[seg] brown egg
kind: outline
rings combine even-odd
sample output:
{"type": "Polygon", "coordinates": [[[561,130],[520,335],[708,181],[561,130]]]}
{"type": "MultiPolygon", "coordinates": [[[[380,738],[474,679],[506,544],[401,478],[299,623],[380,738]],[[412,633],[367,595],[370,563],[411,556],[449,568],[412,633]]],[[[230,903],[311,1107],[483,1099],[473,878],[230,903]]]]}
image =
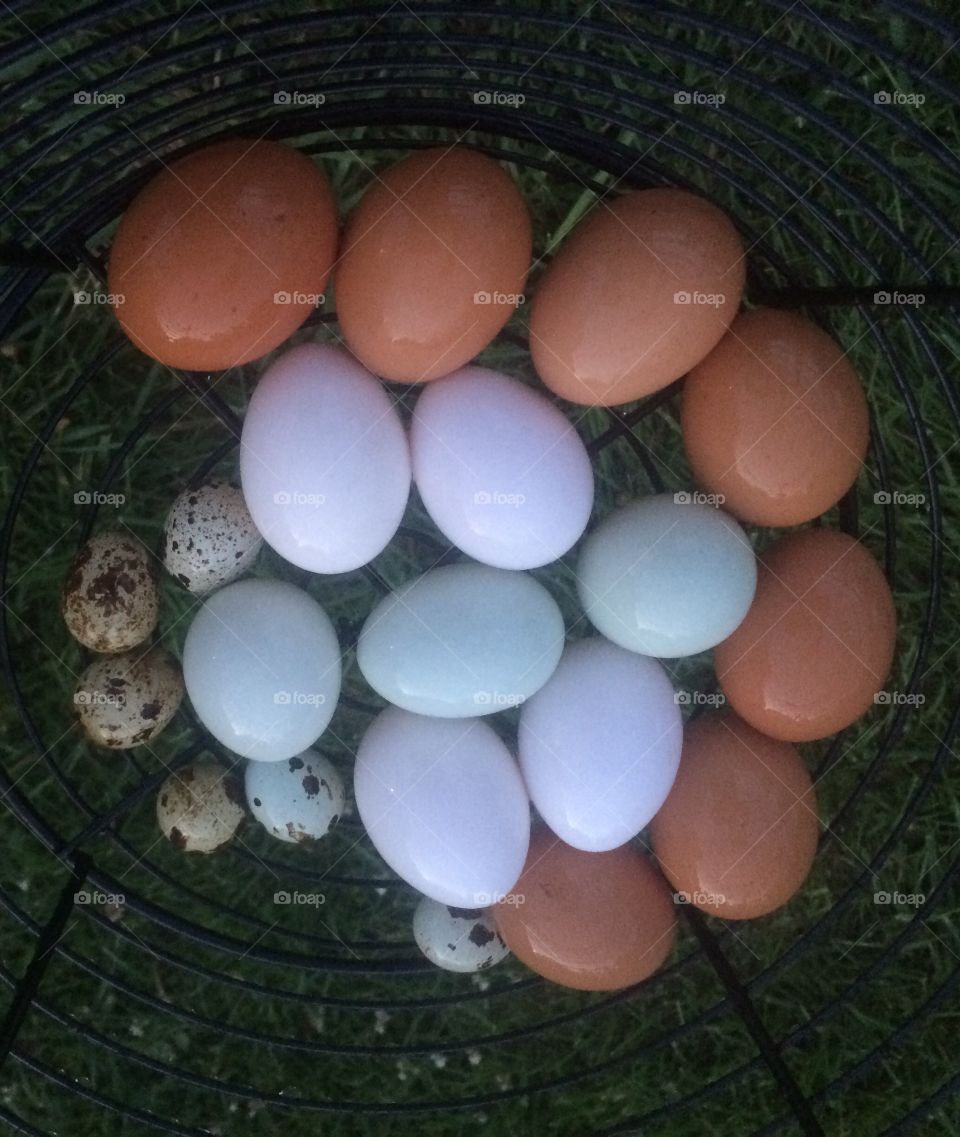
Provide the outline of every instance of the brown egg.
{"type": "Polygon", "coordinates": [[[896,615],[890,590],[881,568],[867,550],[849,535],[829,529],[809,529],[782,537],[761,554],[754,602],[737,630],[715,649],[715,671],[728,701],[741,717],[764,734],[791,742],[824,738],[849,725],[868,710],[890,671],[894,647],[896,615]]]}
{"type": "Polygon", "coordinates": [[[497,162],[473,150],[456,148],[421,151],[402,161],[377,178],[348,220],[336,276],[336,306],[341,329],[352,352],[372,371],[389,380],[419,382],[437,378],[462,366],[489,344],[512,315],[524,288],[531,257],[531,225],[527,208],[514,182],[497,162]]]}
{"type": "Polygon", "coordinates": [[[794,746],[759,733],[730,711],[703,714],[686,725],[678,775],[665,802],[650,825],[651,844],[666,876],[688,902],[708,913],[728,919],[746,919],[763,915],[781,906],[798,890],[809,873],[817,847],[818,825],[815,794],[809,774],[794,746]]]}
{"type": "Polygon", "coordinates": [[[739,315],[718,345],[687,377],[684,386],[682,418],[684,445],[697,482],[707,491],[725,496],[724,507],[743,520],[762,525],[789,526],[812,520],[838,501],[855,481],[867,449],[869,434],[869,413],[857,373],[837,343],[814,323],[794,313],[759,308],[739,315]]]}
{"type": "Polygon", "coordinates": [[[537,286],[530,322],[530,349],[537,372],[548,387],[563,398],[579,404],[615,405],[629,402],[664,387],[701,361],[723,336],[737,312],[745,280],[745,252],[738,233],[727,216],[713,204],[690,193],[666,188],[632,192],[610,202],[601,202],[565,242],[537,286]]]}
{"type": "Polygon", "coordinates": [[[510,950],[530,969],[555,983],[582,990],[615,990],[637,983],[653,974],[671,952],[676,935],[676,913],[670,893],[656,869],[633,846],[625,845],[609,852],[585,852],[569,847],[544,827],[533,831],[525,868],[512,892],[494,908],[497,925],[510,950]]]}
{"type": "Polygon", "coordinates": [[[125,333],[145,353],[170,366],[196,371],[221,370],[261,357],[283,342],[310,315],[324,290],[336,253],[338,226],[336,206],[329,181],[307,156],[277,142],[238,140],[213,145],[182,158],[156,176],[135,198],[121,220],[110,255],[108,290],[118,298],[114,308],[125,333]]]}

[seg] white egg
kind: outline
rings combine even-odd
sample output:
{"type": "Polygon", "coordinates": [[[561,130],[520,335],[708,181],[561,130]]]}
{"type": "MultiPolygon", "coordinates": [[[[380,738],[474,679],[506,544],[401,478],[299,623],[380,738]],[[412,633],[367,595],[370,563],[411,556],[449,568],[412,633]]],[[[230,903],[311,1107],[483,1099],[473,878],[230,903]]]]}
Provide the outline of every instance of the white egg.
{"type": "Polygon", "coordinates": [[[530,825],[528,797],[515,761],[493,729],[480,719],[428,719],[390,706],[375,719],[360,742],[355,769],[355,799],[368,836],[390,868],[420,892],[444,904],[466,908],[489,906],[512,888],[521,873],[528,848],[530,825]]]}
{"type": "Polygon", "coordinates": [[[341,674],[340,651],[336,633],[326,613],[307,593],[287,582],[252,578],[228,585],[205,599],[187,634],[183,654],[183,672],[187,692],[200,721],[225,747],[245,757],[268,762],[287,760],[308,748],[325,730],[334,712],[339,695],[341,674]]]}
{"type": "Polygon", "coordinates": [[[225,481],[215,480],[197,487],[185,489],[176,498],[166,518],[163,537],[163,561],[167,570],[191,592],[201,594],[223,585],[243,575],[255,563],[263,542],[247,510],[240,488],[225,481]]]}
{"type": "Polygon", "coordinates": [[[343,573],[366,564],[384,549],[399,526],[410,491],[410,462],[408,440],[391,398],[379,381],[351,356],[336,347],[306,343],[284,353],[270,365],[253,392],[242,431],[240,465],[243,494],[257,528],[278,553],[297,566],[319,573],[343,573]]]}
{"type": "Polygon", "coordinates": [[[529,575],[476,564],[457,564],[434,569],[385,597],[370,614],[361,632],[357,652],[358,666],[370,685],[385,699],[414,713],[454,718],[484,715],[521,703],[547,682],[561,656],[565,633],[561,610],[545,588],[529,575]]]}
{"type": "Polygon", "coordinates": [[[552,678],[521,710],[518,741],[521,769],[532,800],[550,829],[567,844],[584,851],[597,852],[613,849],[629,841],[647,824],[665,800],[676,776],[682,743],[682,717],[669,679],[658,661],[621,648],[598,636],[568,646],[552,678]]]}
{"type": "Polygon", "coordinates": [[[586,615],[600,632],[618,645],[646,655],[668,658],[697,654],[725,640],[743,620],[754,597],[757,574],[755,553],[742,529],[727,513],[708,505],[688,501],[690,494],[662,494],[641,499],[611,513],[585,541],[577,567],[579,593],[586,615]]]}
{"type": "Polygon", "coordinates": [[[480,562],[507,569],[527,569],[550,563],[568,551],[584,531],[593,503],[593,476],[588,453],[572,422],[543,395],[497,371],[470,365],[428,385],[418,399],[411,427],[411,448],[415,480],[427,511],[447,539],[480,562]]]}
{"type": "Polygon", "coordinates": [[[415,911],[413,921],[414,938],[423,955],[438,967],[449,971],[466,973],[484,970],[500,962],[509,955],[509,950],[499,933],[489,909],[465,909],[448,906],[423,896],[415,911]]]}
{"type": "Polygon", "coordinates": [[[321,838],[332,828],[343,812],[345,796],[343,782],[337,770],[329,760],[314,750],[307,750],[283,762],[249,762],[245,774],[245,786],[247,801],[252,814],[275,838],[290,843],[300,843],[321,838]]]}

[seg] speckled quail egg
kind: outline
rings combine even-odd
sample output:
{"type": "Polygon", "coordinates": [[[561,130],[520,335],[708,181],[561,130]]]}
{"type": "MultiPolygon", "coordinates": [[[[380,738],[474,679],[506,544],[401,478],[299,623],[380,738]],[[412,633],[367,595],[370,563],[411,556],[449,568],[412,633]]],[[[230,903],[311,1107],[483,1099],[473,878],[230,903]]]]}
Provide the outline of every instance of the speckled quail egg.
{"type": "Polygon", "coordinates": [[[186,852],[211,853],[225,845],[231,840],[245,815],[242,786],[238,775],[216,762],[206,759],[201,759],[175,772],[163,783],[157,801],[157,818],[164,835],[178,848],[186,852]]]}
{"type": "Polygon", "coordinates": [[[81,547],[66,578],[62,598],[62,612],[68,630],[82,644],[94,651],[104,653],[123,652],[138,645],[149,637],[157,624],[159,605],[158,590],[150,553],[132,534],[118,530],[108,530],[93,536],[81,547]]]}
{"type": "Polygon", "coordinates": [[[128,749],[151,741],[166,727],[178,709],[184,693],[184,685],[179,664],[171,654],[161,648],[155,648],[144,653],[139,650],[97,658],[81,674],[74,693],[74,708],[81,726],[89,740],[97,745],[115,749],[128,749]]]}
{"type": "Polygon", "coordinates": [[[444,970],[466,973],[488,969],[503,960],[509,954],[509,950],[497,930],[490,909],[465,909],[447,906],[428,897],[422,897],[413,917],[413,930],[415,941],[426,958],[444,970]]]}
{"type": "Polygon", "coordinates": [[[245,784],[247,801],[253,816],[275,837],[288,843],[299,843],[322,838],[334,825],[344,810],[345,794],[342,778],[330,761],[315,751],[309,749],[285,761],[275,762],[251,761],[246,767],[245,784]]]}
{"type": "Polygon", "coordinates": [[[264,542],[248,511],[240,488],[224,480],[212,480],[195,489],[187,488],[175,500],[167,516],[164,529],[162,558],[166,569],[192,593],[203,594],[234,580],[252,567],[264,542]]]}

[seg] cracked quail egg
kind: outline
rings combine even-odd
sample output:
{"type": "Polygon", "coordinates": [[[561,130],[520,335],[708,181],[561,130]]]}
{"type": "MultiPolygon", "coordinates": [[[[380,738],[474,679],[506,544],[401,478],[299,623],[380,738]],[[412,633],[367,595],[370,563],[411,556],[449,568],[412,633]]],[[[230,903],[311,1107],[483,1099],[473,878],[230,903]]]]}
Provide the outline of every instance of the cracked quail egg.
{"type": "Polygon", "coordinates": [[[503,960],[510,952],[496,927],[490,909],[466,909],[448,906],[424,896],[419,903],[413,917],[413,932],[416,943],[426,958],[444,970],[466,973],[488,969],[503,960]]]}
{"type": "Polygon", "coordinates": [[[157,819],[163,833],[177,848],[187,852],[210,853],[229,843],[245,815],[243,792],[239,777],[219,763],[209,760],[199,760],[176,771],[163,783],[157,801],[157,819]]]}
{"type": "Polygon", "coordinates": [[[97,745],[115,749],[128,749],[151,741],[166,727],[176,713],[185,691],[178,660],[162,648],[155,648],[145,653],[136,650],[95,659],[82,673],[74,693],[74,706],[81,726],[88,739],[97,745]]]}
{"type": "Polygon", "coordinates": [[[248,511],[239,487],[222,480],[213,480],[195,488],[187,488],[175,500],[167,516],[164,528],[162,559],[167,570],[192,593],[206,593],[239,577],[253,565],[264,542],[248,511]]]}
{"type": "Polygon", "coordinates": [[[245,782],[247,802],[253,815],[272,836],[289,843],[300,843],[321,838],[334,826],[344,809],[345,793],[342,779],[330,761],[315,750],[307,750],[285,761],[275,762],[251,761],[246,767],[245,782]]]}
{"type": "Polygon", "coordinates": [[[95,652],[114,653],[133,648],[148,638],[156,626],[159,608],[159,595],[150,553],[133,535],[117,530],[108,530],[91,537],[81,548],[74,560],[65,582],[62,598],[62,612],[68,630],[81,643],[95,652]]]}

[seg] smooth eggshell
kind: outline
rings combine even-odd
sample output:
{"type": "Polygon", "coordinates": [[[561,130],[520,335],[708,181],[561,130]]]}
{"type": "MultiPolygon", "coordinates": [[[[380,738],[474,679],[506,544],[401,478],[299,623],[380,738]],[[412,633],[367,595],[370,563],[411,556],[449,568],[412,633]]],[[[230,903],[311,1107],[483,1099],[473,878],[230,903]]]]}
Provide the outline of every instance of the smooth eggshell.
{"type": "Polygon", "coordinates": [[[156,814],[161,830],[174,846],[185,852],[212,853],[229,842],[244,819],[243,793],[239,776],[217,763],[204,758],[172,773],[162,785],[157,799],[156,814]]]}
{"type": "Polygon", "coordinates": [[[677,189],[662,188],[630,192],[614,200],[600,202],[564,243],[537,286],[530,321],[530,349],[537,372],[548,387],[563,398],[579,404],[620,405],[659,390],[700,362],[722,337],[737,312],[745,281],[745,253],[740,237],[727,215],[705,199],[677,189]]]}
{"type": "Polygon", "coordinates": [[[709,492],[724,495],[724,507],[743,520],[766,526],[789,526],[812,520],[836,503],[856,480],[869,440],[869,412],[857,373],[839,345],[813,322],[793,312],[760,309],[740,314],[715,349],[693,369],[684,384],[682,415],[683,442],[697,482],[709,492]]]}
{"type": "Polygon", "coordinates": [[[92,743],[112,749],[127,749],[150,742],[164,730],[178,710],[184,693],[184,686],[179,662],[163,648],[154,648],[145,652],[140,648],[131,651],[95,658],[82,673],[74,693],[74,708],[83,731],[92,743]]]}
{"type": "Polygon", "coordinates": [[[458,720],[423,717],[392,707],[382,712],[366,731],[358,750],[355,771],[355,794],[358,811],[369,838],[388,865],[418,891],[442,903],[461,908],[486,907],[514,886],[526,858],[530,827],[528,798],[514,759],[491,727],[476,719],[458,720]]]}
{"type": "Polygon", "coordinates": [[[342,779],[330,760],[314,750],[308,750],[283,762],[248,762],[245,773],[245,787],[247,802],[252,814],[273,837],[288,843],[302,843],[322,838],[335,825],[344,808],[345,792],[342,779]]]}
{"type": "Polygon", "coordinates": [[[500,962],[508,956],[509,952],[495,925],[492,913],[489,909],[462,909],[441,904],[427,897],[422,897],[415,911],[413,921],[414,938],[423,955],[438,967],[452,972],[469,973],[484,970],[500,962]]]}
{"type": "Polygon", "coordinates": [[[660,807],[674,780],[682,743],[681,713],[670,682],[662,667],[654,660],[627,651],[597,636],[569,646],[549,682],[521,710],[518,741],[521,769],[532,800],[548,826],[569,845],[588,851],[604,851],[620,846],[636,835],[660,807]]]}
{"type": "Polygon", "coordinates": [[[782,537],[761,554],[755,600],[742,624],[715,651],[715,673],[733,709],[752,726],[769,736],[789,741],[807,741],[826,737],[851,724],[873,704],[874,694],[881,690],[891,667],[896,629],[896,615],[891,592],[881,569],[867,549],[845,533],[826,529],[809,529],[782,537]]]}
{"type": "Polygon", "coordinates": [[[529,575],[476,564],[455,564],[434,569],[380,600],[362,628],[357,650],[358,665],[366,680],[383,698],[414,713],[451,718],[465,718],[492,713],[524,702],[550,678],[563,650],[565,630],[560,609],[545,588],[529,575]]]}
{"type": "Polygon", "coordinates": [[[650,825],[650,841],[666,876],[687,901],[707,912],[728,919],[746,919],[761,916],[783,905],[800,887],[809,873],[817,849],[818,827],[816,798],[810,776],[794,746],[759,733],[729,711],[701,715],[686,726],[679,770],[671,792],[650,825]]]}
{"type": "Polygon", "coordinates": [[[577,566],[578,588],[582,606],[591,623],[606,637],[629,650],[663,658],[692,655],[708,649],[730,635],[746,615],[756,588],[756,560],[751,544],[738,524],[728,514],[711,506],[683,501],[686,494],[650,496],[622,507],[607,516],[585,542],[577,566]]]}
{"type": "Polygon", "coordinates": [[[253,523],[239,487],[222,480],[215,480],[181,491],[171,507],[164,525],[162,560],[166,569],[192,593],[203,594],[236,579],[253,566],[264,541],[253,523]]]}
{"type": "Polygon", "coordinates": [[[549,563],[564,555],[582,534],[590,515],[593,499],[593,474],[587,449],[572,423],[546,397],[499,372],[471,365],[428,386],[417,401],[411,428],[411,448],[415,481],[428,513],[447,538],[459,548],[481,562],[507,569],[529,569],[549,563]]]}
{"type": "Polygon", "coordinates": [[[338,219],[331,183],[306,155],[274,141],[234,140],[211,145],[171,163],[146,185],[125,211],[109,255],[108,293],[123,299],[113,306],[124,332],[143,351],[166,365],[196,371],[222,370],[261,357],[282,343],[312,312],[325,287],[337,251],[338,219]]]}
{"type": "Polygon", "coordinates": [[[303,752],[323,733],[334,712],[340,691],[340,650],[334,629],[324,610],[306,593],[286,581],[253,579],[236,582],[213,593],[202,605],[188,630],[183,651],[183,670],[187,692],[201,723],[226,747],[239,755],[261,761],[283,761],[303,752]]]}
{"type": "Polygon", "coordinates": [[[540,827],[532,833],[526,866],[511,894],[496,905],[495,916],[499,930],[511,952],[538,975],[566,987],[594,991],[617,990],[642,981],[654,973],[670,954],[676,937],[676,911],[666,884],[649,861],[630,845],[607,852],[588,853],[570,847],[540,827]]]}
{"type": "Polygon", "coordinates": [[[386,379],[408,382],[427,381],[456,370],[488,345],[511,316],[524,287],[531,257],[531,225],[526,206],[513,180],[498,163],[476,151],[455,147],[417,152],[379,175],[348,219],[336,276],[336,306],[341,329],[350,349],[371,370],[386,379]]]}
{"type": "Polygon", "coordinates": [[[392,401],[380,383],[346,352],[328,345],[304,344],[289,350],[273,362],[258,383],[249,406],[242,430],[240,465],[243,492],[250,514],[267,543],[294,565],[319,573],[341,573],[361,567],[383,551],[398,528],[409,494],[411,473],[408,440],[392,401]]]}

